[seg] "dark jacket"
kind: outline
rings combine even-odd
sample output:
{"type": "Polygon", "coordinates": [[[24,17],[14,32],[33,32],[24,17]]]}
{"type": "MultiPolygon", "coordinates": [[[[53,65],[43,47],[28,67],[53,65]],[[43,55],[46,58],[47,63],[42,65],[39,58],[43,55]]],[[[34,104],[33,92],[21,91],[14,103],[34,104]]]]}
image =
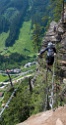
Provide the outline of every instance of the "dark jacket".
{"type": "Polygon", "coordinates": [[[54,56],[54,53],[56,53],[56,48],[53,46],[49,47],[48,45],[48,47],[41,51],[40,50],[40,55],[42,55],[46,50],[47,52],[47,56],[54,56]]]}

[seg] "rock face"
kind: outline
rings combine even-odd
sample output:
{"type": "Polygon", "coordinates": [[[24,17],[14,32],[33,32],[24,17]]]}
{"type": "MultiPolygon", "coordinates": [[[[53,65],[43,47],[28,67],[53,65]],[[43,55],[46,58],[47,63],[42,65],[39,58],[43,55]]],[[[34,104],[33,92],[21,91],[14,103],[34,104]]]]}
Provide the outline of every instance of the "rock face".
{"type": "Polygon", "coordinates": [[[62,59],[61,65],[62,63],[62,68],[64,71],[64,77],[66,77],[66,32],[65,32],[62,37],[61,43],[61,47],[60,52],[62,56],[61,60],[62,59]]]}
{"type": "Polygon", "coordinates": [[[46,47],[49,41],[52,41],[53,43],[58,42],[58,39],[56,37],[58,36],[56,32],[58,28],[58,24],[54,21],[53,20],[50,24],[48,31],[47,31],[45,36],[43,40],[43,46],[41,47],[46,47]]]}
{"type": "Polygon", "coordinates": [[[66,79],[66,32],[65,25],[63,25],[59,20],[59,23],[57,23],[54,21],[53,20],[50,24],[48,31],[46,33],[45,38],[44,36],[42,48],[43,50],[47,45],[49,41],[50,41],[55,44],[59,43],[60,47],[61,45],[59,52],[59,58],[60,56],[59,60],[60,59],[61,68],[63,73],[63,77],[65,77],[66,79]]]}
{"type": "MultiPolygon", "coordinates": [[[[63,26],[60,21],[58,24],[56,22],[52,21],[48,30],[45,37],[44,36],[43,44],[42,48],[45,48],[47,45],[49,41],[49,40],[53,42],[54,43],[58,43],[58,41],[61,46],[60,50],[59,51],[59,56],[61,56],[61,60],[60,61],[61,65],[61,69],[62,69],[64,73],[62,74],[65,76],[62,76],[66,78],[66,31],[65,31],[63,26]]],[[[17,125],[66,125],[66,106],[63,107],[60,107],[54,111],[50,110],[50,111],[43,112],[36,115],[32,116],[25,121],[17,125]]],[[[65,78],[63,82],[66,84],[66,80],[65,78]]]]}
{"type": "Polygon", "coordinates": [[[53,20],[50,24],[48,31],[47,31],[45,36],[43,40],[43,46],[46,46],[49,40],[50,41],[54,43],[60,42],[62,38],[61,36],[64,32],[64,30],[61,24],[59,23],[61,22],[57,23],[54,21],[53,20]]]}
{"type": "Polygon", "coordinates": [[[66,106],[62,107],[60,107],[53,112],[52,110],[40,113],[36,115],[32,116],[25,121],[17,125],[66,125],[66,106]]]}

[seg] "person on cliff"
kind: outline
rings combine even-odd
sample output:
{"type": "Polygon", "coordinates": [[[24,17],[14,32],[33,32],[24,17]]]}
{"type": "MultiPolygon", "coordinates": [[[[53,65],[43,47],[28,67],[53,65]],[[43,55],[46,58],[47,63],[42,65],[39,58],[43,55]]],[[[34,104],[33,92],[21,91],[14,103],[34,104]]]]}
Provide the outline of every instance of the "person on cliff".
{"type": "Polygon", "coordinates": [[[51,71],[52,73],[51,68],[52,64],[53,66],[54,60],[54,55],[56,55],[56,49],[52,42],[49,42],[46,48],[45,49],[40,51],[39,57],[42,58],[43,55],[45,51],[47,51],[47,55],[46,59],[47,65],[47,70],[51,71]]]}

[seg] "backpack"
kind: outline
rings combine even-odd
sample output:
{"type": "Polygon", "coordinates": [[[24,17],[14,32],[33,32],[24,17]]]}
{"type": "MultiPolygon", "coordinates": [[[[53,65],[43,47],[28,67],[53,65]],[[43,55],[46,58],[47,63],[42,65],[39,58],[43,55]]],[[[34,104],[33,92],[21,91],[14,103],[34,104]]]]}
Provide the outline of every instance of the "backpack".
{"type": "Polygon", "coordinates": [[[54,56],[54,53],[53,46],[49,46],[51,47],[48,47],[47,56],[54,56]]]}

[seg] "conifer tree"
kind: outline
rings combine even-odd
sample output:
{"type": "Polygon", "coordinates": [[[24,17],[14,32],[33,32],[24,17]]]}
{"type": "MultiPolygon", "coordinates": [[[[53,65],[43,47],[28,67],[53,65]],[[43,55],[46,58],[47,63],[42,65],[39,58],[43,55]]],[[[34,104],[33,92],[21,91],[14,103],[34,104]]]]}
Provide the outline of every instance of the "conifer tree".
{"type": "Polygon", "coordinates": [[[37,23],[35,23],[33,33],[33,45],[35,50],[39,51],[41,46],[41,26],[37,23]]]}
{"type": "Polygon", "coordinates": [[[51,2],[53,13],[53,17],[55,21],[58,21],[61,17],[61,12],[63,11],[64,5],[63,7],[64,3],[64,0],[59,0],[61,1],[55,0],[51,0],[51,2]]]}

